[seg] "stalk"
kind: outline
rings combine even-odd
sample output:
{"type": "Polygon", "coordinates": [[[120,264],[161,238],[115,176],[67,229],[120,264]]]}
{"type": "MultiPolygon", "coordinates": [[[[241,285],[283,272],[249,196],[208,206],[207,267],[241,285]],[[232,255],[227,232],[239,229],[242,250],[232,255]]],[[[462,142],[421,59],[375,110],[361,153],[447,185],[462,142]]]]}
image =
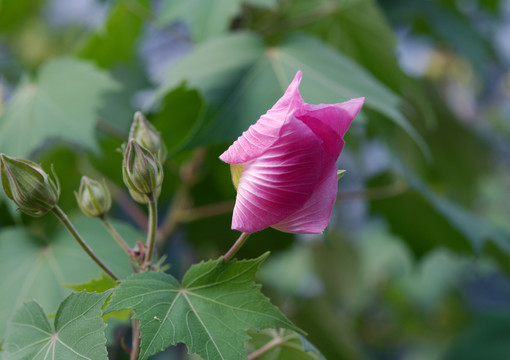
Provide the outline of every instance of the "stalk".
{"type": "Polygon", "coordinates": [[[151,261],[153,250],[155,244],[155,240],[157,228],[157,201],[153,193],[148,195],[149,199],[148,205],[149,213],[149,217],[148,221],[149,223],[148,228],[148,232],[146,244],[147,251],[143,267],[145,269],[147,269],[151,261]]]}
{"type": "Polygon", "coordinates": [[[132,320],[132,348],[130,356],[130,360],[138,360],[140,352],[140,337],[139,320],[133,319],[132,320]]]}
{"type": "Polygon", "coordinates": [[[93,251],[87,244],[70,221],[68,217],[58,205],[57,205],[51,210],[59,220],[66,228],[69,232],[76,240],[80,246],[94,262],[106,272],[112,279],[116,281],[120,280],[118,276],[117,276],[109,269],[107,265],[102,262],[93,251]]]}
{"type": "Polygon", "coordinates": [[[223,262],[228,262],[238,251],[243,245],[251,234],[252,233],[247,233],[243,232],[234,244],[223,257],[223,262]]]}
{"type": "Polygon", "coordinates": [[[114,238],[119,245],[132,259],[133,255],[133,251],[122,237],[111,224],[105,216],[103,215],[104,216],[100,216],[100,218],[103,224],[112,237],[114,238]]]}

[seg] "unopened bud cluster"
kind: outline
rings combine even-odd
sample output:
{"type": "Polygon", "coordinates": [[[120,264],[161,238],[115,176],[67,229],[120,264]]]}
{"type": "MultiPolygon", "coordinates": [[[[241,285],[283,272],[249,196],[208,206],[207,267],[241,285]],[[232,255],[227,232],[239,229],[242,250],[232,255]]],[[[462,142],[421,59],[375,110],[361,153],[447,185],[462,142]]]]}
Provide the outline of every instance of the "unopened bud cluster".
{"type": "Polygon", "coordinates": [[[0,154],[0,175],[1,183],[7,197],[13,201],[18,206],[20,210],[31,216],[38,217],[45,214],[56,206],[60,195],[60,185],[52,167],[52,177],[43,170],[40,165],[28,160],[18,158],[10,157],[4,154],[0,154]]]}
{"type": "MultiPolygon", "coordinates": [[[[141,203],[148,203],[152,197],[159,197],[163,180],[163,172],[162,163],[167,155],[167,150],[160,133],[144,117],[141,113],[136,112],[130,131],[128,144],[124,147],[124,154],[122,170],[123,174],[123,179],[133,199],[141,203]]],[[[56,207],[60,194],[60,186],[52,167],[52,176],[46,173],[40,165],[31,161],[0,154],[0,180],[3,188],[8,198],[15,202],[19,209],[29,215],[39,217],[56,207]]],[[[84,176],[81,180],[79,190],[75,194],[79,206],[83,213],[92,217],[101,217],[110,209],[112,202],[111,196],[104,180],[99,182],[84,176]]]]}

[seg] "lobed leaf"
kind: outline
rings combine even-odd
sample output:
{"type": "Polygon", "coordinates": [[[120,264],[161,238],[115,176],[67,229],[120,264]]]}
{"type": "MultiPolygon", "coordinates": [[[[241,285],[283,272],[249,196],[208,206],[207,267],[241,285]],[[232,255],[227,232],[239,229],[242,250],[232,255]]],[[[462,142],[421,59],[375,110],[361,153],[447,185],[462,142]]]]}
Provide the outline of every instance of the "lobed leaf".
{"type": "MultiPolygon", "coordinates": [[[[98,276],[100,269],[83,251],[72,237],[64,229],[48,242],[44,242],[32,236],[23,229],[19,228],[8,228],[0,232],[0,308],[0,339],[5,335],[7,321],[11,315],[24,302],[35,298],[48,312],[55,312],[59,303],[72,291],[61,284],[74,284],[87,281],[91,278],[98,276]]],[[[95,219],[88,218],[81,221],[76,221],[75,225],[87,242],[101,259],[106,262],[119,277],[126,277],[132,272],[128,258],[113,239],[109,235],[100,222],[95,219]]],[[[140,236],[139,232],[128,226],[115,222],[116,227],[130,245],[133,245],[140,236]]]]}
{"type": "Polygon", "coordinates": [[[13,316],[10,322],[4,348],[7,358],[11,360],[22,360],[26,359],[37,360],[70,360],[74,359],[107,360],[106,339],[104,333],[105,325],[101,317],[101,309],[111,291],[99,294],[83,292],[72,294],[65,299],[60,305],[56,315],[53,328],[50,324],[42,308],[37,302],[33,301],[24,304],[13,316]]]}
{"type": "Polygon", "coordinates": [[[159,272],[150,272],[136,274],[122,281],[105,310],[105,312],[130,308],[134,309],[134,318],[140,319],[141,341],[140,359],[144,360],[150,356],[178,343],[186,343],[190,353],[196,353],[207,360],[220,359],[246,359],[242,343],[249,338],[245,330],[257,330],[270,327],[282,327],[300,331],[278,311],[260,291],[260,285],[255,284],[254,277],[258,268],[268,255],[267,253],[256,259],[224,263],[222,258],[212,261],[205,262],[192,266],[183,278],[182,285],[172,276],[159,272]]]}

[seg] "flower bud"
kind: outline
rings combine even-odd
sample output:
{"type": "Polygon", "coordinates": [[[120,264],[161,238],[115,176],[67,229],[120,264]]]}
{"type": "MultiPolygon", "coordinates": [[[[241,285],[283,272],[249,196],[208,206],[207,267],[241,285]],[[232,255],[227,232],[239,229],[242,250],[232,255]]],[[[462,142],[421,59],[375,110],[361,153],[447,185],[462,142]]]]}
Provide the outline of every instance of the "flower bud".
{"type": "Polygon", "coordinates": [[[83,176],[80,183],[79,191],[74,193],[80,208],[85,215],[92,217],[100,217],[109,211],[111,204],[111,196],[105,181],[102,182],[96,181],[85,176],[83,176]]]}
{"type": "Polygon", "coordinates": [[[146,148],[150,151],[156,156],[160,156],[161,162],[165,162],[167,155],[167,150],[164,142],[159,131],[148,121],[146,119],[141,112],[136,112],[134,116],[134,120],[131,127],[129,135],[129,140],[134,139],[141,145],[146,148]]]}
{"type": "Polygon", "coordinates": [[[7,197],[13,201],[18,206],[20,210],[29,215],[36,217],[42,216],[54,208],[58,201],[60,194],[60,185],[57,177],[52,168],[52,172],[53,178],[42,169],[40,165],[28,160],[10,157],[0,153],[0,177],[3,188],[7,197]]]}
{"type": "Polygon", "coordinates": [[[149,150],[136,142],[132,138],[128,143],[125,149],[123,163],[123,180],[133,198],[140,203],[148,203],[149,197],[147,196],[152,193],[155,197],[159,196],[163,179],[163,171],[161,163],[157,157],[149,150]]]}
{"type": "MultiPolygon", "coordinates": [[[[128,188],[130,196],[137,202],[143,204],[147,204],[149,199],[147,195],[135,192],[128,188]]],[[[159,198],[161,191],[161,186],[160,186],[154,190],[154,196],[156,199],[159,198]]]]}

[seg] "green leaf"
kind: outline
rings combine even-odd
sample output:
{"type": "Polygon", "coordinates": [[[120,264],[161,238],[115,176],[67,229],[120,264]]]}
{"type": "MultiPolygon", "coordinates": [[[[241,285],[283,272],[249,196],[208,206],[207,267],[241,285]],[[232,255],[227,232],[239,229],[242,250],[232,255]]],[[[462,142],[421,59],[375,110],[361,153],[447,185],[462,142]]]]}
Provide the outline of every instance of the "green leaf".
{"type": "Polygon", "coordinates": [[[108,276],[102,272],[100,278],[91,279],[85,282],[77,284],[63,284],[61,285],[71,289],[77,292],[84,291],[89,292],[104,292],[115,287],[116,287],[117,283],[112,279],[108,276]]]}
{"type": "Polygon", "coordinates": [[[114,134],[116,137],[126,139],[128,135],[130,126],[132,124],[134,112],[139,110],[133,102],[134,95],[141,89],[152,86],[146,78],[142,64],[133,62],[133,63],[118,65],[113,68],[110,73],[114,80],[119,84],[120,90],[115,92],[111,92],[103,96],[104,104],[99,111],[99,117],[101,121],[98,125],[99,129],[104,130],[108,134],[114,134]]]}
{"type": "Polygon", "coordinates": [[[22,360],[26,359],[41,360],[51,359],[56,360],[83,359],[108,360],[104,331],[106,327],[101,317],[101,308],[111,292],[99,294],[82,292],[68,296],[60,305],[56,315],[53,328],[49,322],[43,309],[37,302],[33,301],[24,304],[14,315],[9,323],[9,327],[4,349],[10,360],[22,360]]]}
{"type": "Polygon", "coordinates": [[[195,41],[200,42],[227,32],[233,19],[241,12],[243,3],[249,3],[252,5],[264,7],[272,7],[276,5],[277,0],[211,0],[207,1],[197,0],[189,0],[185,1],[177,0],[168,0],[163,3],[163,9],[158,13],[157,20],[157,24],[164,25],[177,21],[182,21],[188,23],[191,29],[192,37],[195,41]]]}
{"type": "Polygon", "coordinates": [[[174,153],[186,146],[201,127],[203,119],[203,102],[199,93],[195,90],[186,89],[184,84],[170,92],[164,97],[161,107],[154,116],[150,116],[150,120],[161,133],[166,146],[170,154],[174,153]]]}
{"type": "Polygon", "coordinates": [[[446,360],[455,360],[459,359],[466,360],[476,360],[480,359],[489,360],[493,360],[506,359],[510,357],[510,349],[505,335],[510,331],[510,315],[507,310],[501,310],[479,314],[471,321],[467,327],[454,341],[443,358],[446,360]]]}
{"type": "MultiPolygon", "coordinates": [[[[371,211],[385,217],[390,225],[391,231],[405,240],[410,248],[416,256],[420,257],[437,247],[446,247],[461,253],[487,253],[495,258],[503,268],[510,270],[508,263],[510,258],[510,233],[493,226],[469,211],[432,191],[428,186],[410,174],[406,174],[410,189],[400,194],[389,198],[372,201],[371,206],[371,211]]],[[[373,182],[382,180],[378,179],[373,182]]]]}
{"type": "Polygon", "coordinates": [[[317,2],[308,0],[299,0],[293,2],[288,8],[284,8],[284,20],[294,25],[292,29],[297,28],[301,31],[305,31],[320,38],[354,60],[370,72],[378,79],[397,92],[402,90],[401,85],[404,75],[397,61],[396,50],[397,41],[391,26],[375,0],[321,0],[317,2]],[[302,26],[303,18],[310,18],[310,13],[324,14],[308,25],[302,26]]]}
{"type": "MultiPolygon", "coordinates": [[[[0,297],[0,339],[4,336],[8,318],[25,300],[36,299],[46,309],[50,312],[56,312],[58,303],[72,291],[60,285],[81,283],[98,276],[100,269],[83,251],[72,237],[64,229],[49,241],[42,241],[29,234],[22,228],[7,228],[0,233],[0,297]]],[[[88,218],[74,223],[83,237],[100,258],[120,277],[125,277],[132,273],[128,258],[114,240],[110,236],[98,220],[88,218]]],[[[131,246],[143,235],[131,227],[118,223],[113,224],[131,246]]]]}
{"type": "Polygon", "coordinates": [[[144,23],[144,15],[147,16],[148,12],[148,0],[119,0],[112,10],[103,30],[92,35],[82,49],[78,52],[78,56],[87,59],[93,60],[99,67],[107,68],[117,63],[130,61],[136,48],[138,38],[144,23]]]}
{"type": "Polygon", "coordinates": [[[312,103],[334,103],[344,101],[357,97],[365,97],[367,107],[375,110],[389,118],[409,133],[425,152],[426,147],[421,138],[400,112],[400,98],[361,67],[329,46],[313,38],[305,36],[293,36],[272,47],[265,47],[261,38],[251,33],[237,33],[218,38],[198,46],[192,53],[169,70],[162,86],[159,90],[160,97],[186,80],[189,86],[198,88],[206,101],[211,107],[204,126],[198,136],[197,143],[208,143],[234,140],[272,106],[284,92],[298,70],[303,70],[303,80],[300,89],[305,101],[312,103]]]}
{"type": "Polygon", "coordinates": [[[290,330],[284,329],[265,329],[265,330],[258,332],[251,331],[247,333],[252,337],[246,344],[245,347],[248,354],[255,352],[265,346],[270,347],[270,349],[257,359],[264,360],[315,360],[324,359],[320,352],[307,342],[305,343],[302,336],[290,330]]]}
{"type": "Polygon", "coordinates": [[[45,2],[42,0],[4,0],[0,2],[0,32],[6,32],[15,30],[40,11],[41,5],[45,2]]]}
{"type": "Polygon", "coordinates": [[[0,152],[19,157],[29,157],[30,153],[42,145],[48,138],[55,138],[72,142],[91,149],[97,149],[97,144],[94,135],[94,127],[98,117],[98,111],[103,103],[103,95],[109,91],[116,90],[117,86],[110,76],[99,70],[89,63],[70,58],[60,58],[45,63],[40,70],[38,76],[32,81],[24,80],[20,85],[0,118],[0,152]]]}
{"type": "Polygon", "coordinates": [[[424,34],[435,39],[439,44],[455,51],[470,60],[474,66],[478,71],[482,71],[494,58],[494,52],[483,31],[473,26],[473,19],[471,14],[463,9],[454,1],[450,2],[438,0],[425,2],[407,2],[401,1],[387,2],[385,8],[392,23],[405,24],[415,34],[424,34]]]}
{"type": "Polygon", "coordinates": [[[180,342],[187,344],[190,353],[197,353],[206,360],[219,359],[245,359],[242,342],[249,338],[245,331],[273,327],[283,327],[300,331],[278,311],[260,291],[260,285],[255,284],[254,277],[259,266],[268,257],[267,253],[256,259],[224,263],[221,259],[205,262],[192,266],[184,276],[182,285],[172,276],[158,272],[138,273],[121,282],[105,311],[133,308],[135,312],[134,317],[140,320],[141,338],[141,360],[146,359],[150,356],[180,342]]]}

